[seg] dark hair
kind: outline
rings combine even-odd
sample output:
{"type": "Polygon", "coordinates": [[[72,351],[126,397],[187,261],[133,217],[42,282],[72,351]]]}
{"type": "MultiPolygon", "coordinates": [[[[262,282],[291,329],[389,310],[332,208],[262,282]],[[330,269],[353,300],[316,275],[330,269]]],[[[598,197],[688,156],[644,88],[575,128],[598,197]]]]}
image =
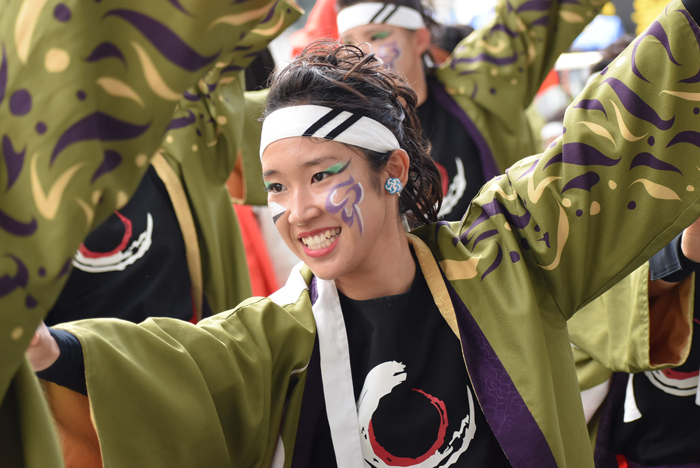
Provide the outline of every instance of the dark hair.
{"type": "MultiPolygon", "coordinates": [[[[430,1],[412,0],[380,0],[384,3],[409,7],[419,12],[422,16],[423,20],[431,34],[433,43],[438,44],[442,36],[444,27],[434,19],[434,9],[430,1]]],[[[337,7],[338,11],[356,4],[374,2],[378,0],[337,0],[337,7]]]]}
{"type": "MultiPolygon", "coordinates": [[[[396,136],[401,148],[407,152],[410,159],[408,180],[399,198],[399,213],[412,214],[412,223],[427,224],[436,221],[442,199],[441,176],[430,155],[430,144],[423,134],[416,111],[417,95],[399,76],[371,54],[365,54],[359,47],[324,41],[318,41],[306,47],[303,52],[274,78],[268,95],[266,115],[285,107],[300,105],[318,105],[350,112],[376,120],[389,129],[396,136]]],[[[354,147],[367,160],[376,176],[385,167],[392,152],[380,153],[354,147]]],[[[375,190],[381,190],[380,177],[374,177],[375,190]]]]}

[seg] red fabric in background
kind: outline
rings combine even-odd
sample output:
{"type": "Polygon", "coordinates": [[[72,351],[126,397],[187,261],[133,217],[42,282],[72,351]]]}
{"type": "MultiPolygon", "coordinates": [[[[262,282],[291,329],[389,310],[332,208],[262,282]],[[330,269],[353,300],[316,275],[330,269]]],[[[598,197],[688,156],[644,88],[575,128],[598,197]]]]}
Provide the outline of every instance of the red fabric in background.
{"type": "Polygon", "coordinates": [[[265,297],[279,289],[275,275],[259,225],[251,206],[234,204],[234,208],[239,222],[243,243],[245,248],[248,267],[253,295],[265,297]]]}
{"type": "Polygon", "coordinates": [[[305,47],[315,40],[323,38],[327,38],[333,40],[339,40],[336,19],[336,0],[317,0],[309,15],[308,19],[305,26],[291,35],[290,40],[292,47],[292,57],[299,56],[305,47]]]}

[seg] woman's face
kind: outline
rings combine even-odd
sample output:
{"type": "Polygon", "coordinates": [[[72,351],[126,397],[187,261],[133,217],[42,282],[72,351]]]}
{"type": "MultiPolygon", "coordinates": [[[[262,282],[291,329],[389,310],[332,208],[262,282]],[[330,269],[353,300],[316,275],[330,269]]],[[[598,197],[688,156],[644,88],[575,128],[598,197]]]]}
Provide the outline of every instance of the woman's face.
{"type": "Polygon", "coordinates": [[[302,137],[293,137],[274,142],[267,147],[262,158],[263,178],[268,194],[268,202],[275,226],[290,249],[321,279],[339,279],[345,275],[364,271],[382,260],[382,244],[396,241],[388,235],[397,225],[396,197],[375,189],[372,177],[384,177],[372,173],[368,163],[350,147],[341,143],[302,137]]]}
{"type": "Polygon", "coordinates": [[[403,76],[408,77],[423,71],[422,56],[425,52],[428,44],[423,44],[422,36],[413,31],[401,27],[382,24],[368,24],[350,29],[344,33],[342,39],[344,43],[359,46],[364,43],[370,44],[372,51],[388,65],[403,76]]]}

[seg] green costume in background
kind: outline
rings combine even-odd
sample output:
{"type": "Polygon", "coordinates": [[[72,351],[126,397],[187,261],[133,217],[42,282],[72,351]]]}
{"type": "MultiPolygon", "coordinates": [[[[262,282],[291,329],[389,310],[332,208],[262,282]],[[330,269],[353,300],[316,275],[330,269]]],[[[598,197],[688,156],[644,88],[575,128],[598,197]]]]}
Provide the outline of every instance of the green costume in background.
{"type": "MultiPolygon", "coordinates": [[[[439,223],[418,229],[410,239],[438,308],[461,340],[466,364],[478,400],[498,442],[514,467],[593,467],[593,462],[567,330],[567,319],[630,273],[630,292],[646,291],[647,275],[642,264],[700,215],[700,134],[696,133],[700,87],[692,81],[700,66],[700,29],[680,1],[673,1],[659,18],[653,36],[638,40],[586,88],[566,114],[566,133],[543,154],[522,161],[484,187],[460,225],[439,223]]],[[[270,298],[251,298],[234,310],[203,321],[197,326],[166,319],[151,319],[140,325],[115,321],[79,322],[63,326],[81,340],[85,360],[87,386],[101,453],[109,466],[291,466],[296,448],[310,442],[302,430],[305,404],[312,404],[312,374],[319,372],[313,356],[317,314],[331,313],[335,290],[333,282],[318,280],[306,268],[293,272],[287,286],[270,298]]],[[[674,328],[651,354],[669,357],[665,364],[677,364],[688,349],[670,341],[674,328]]],[[[687,331],[692,317],[683,302],[670,311],[687,331]]],[[[49,384],[52,402],[59,408],[71,392],[49,384]]],[[[627,307],[609,320],[630,323],[645,318],[625,316],[627,307]]],[[[458,64],[450,73],[467,72],[458,64]]]]}
{"type": "Polygon", "coordinates": [[[294,2],[265,0],[150,3],[128,0],[101,2],[66,2],[50,4],[43,0],[18,0],[0,5],[0,131],[2,159],[0,176],[0,394],[3,398],[0,413],[0,465],[59,466],[58,452],[41,394],[23,355],[35,328],[51,307],[67,277],[72,256],[87,233],[128,200],[161,144],[168,164],[160,164],[159,174],[174,170],[173,184],[178,184],[192,210],[195,225],[190,224],[202,243],[201,270],[211,307],[220,310],[237,301],[249,289],[244,263],[229,264],[236,243],[221,243],[217,237],[235,235],[236,224],[223,184],[233,166],[243,138],[243,84],[236,77],[255,57],[255,53],[301,14],[294,2]],[[174,142],[162,141],[179,102],[178,118],[194,110],[213,118],[184,128],[169,130],[174,142]],[[216,296],[211,289],[226,291],[227,297],[216,296]],[[14,436],[29,435],[17,446],[14,436]],[[22,419],[22,432],[17,431],[17,419],[22,419]],[[200,139],[195,133],[195,126],[203,133],[200,139]]]}
{"type": "Polygon", "coordinates": [[[601,9],[606,0],[587,0],[572,2],[515,0],[507,2],[498,2],[494,21],[471,33],[455,49],[446,63],[434,72],[436,80],[429,79],[430,90],[445,108],[455,116],[467,131],[479,150],[484,180],[488,180],[502,172],[520,159],[540,152],[539,142],[535,141],[525,110],[530,105],[542,83],[561,53],[566,52],[576,38],[601,9]]]}

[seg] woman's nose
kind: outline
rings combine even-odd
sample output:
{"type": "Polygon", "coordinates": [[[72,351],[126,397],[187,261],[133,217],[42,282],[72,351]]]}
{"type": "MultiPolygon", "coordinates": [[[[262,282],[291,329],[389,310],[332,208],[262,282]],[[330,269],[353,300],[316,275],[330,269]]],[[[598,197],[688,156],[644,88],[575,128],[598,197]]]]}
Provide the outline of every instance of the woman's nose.
{"type": "Polygon", "coordinates": [[[304,225],[314,218],[321,214],[322,210],[320,206],[321,201],[318,195],[314,194],[307,190],[299,190],[294,192],[292,198],[292,202],[288,208],[289,210],[289,214],[288,221],[293,224],[300,225],[304,225]]]}

